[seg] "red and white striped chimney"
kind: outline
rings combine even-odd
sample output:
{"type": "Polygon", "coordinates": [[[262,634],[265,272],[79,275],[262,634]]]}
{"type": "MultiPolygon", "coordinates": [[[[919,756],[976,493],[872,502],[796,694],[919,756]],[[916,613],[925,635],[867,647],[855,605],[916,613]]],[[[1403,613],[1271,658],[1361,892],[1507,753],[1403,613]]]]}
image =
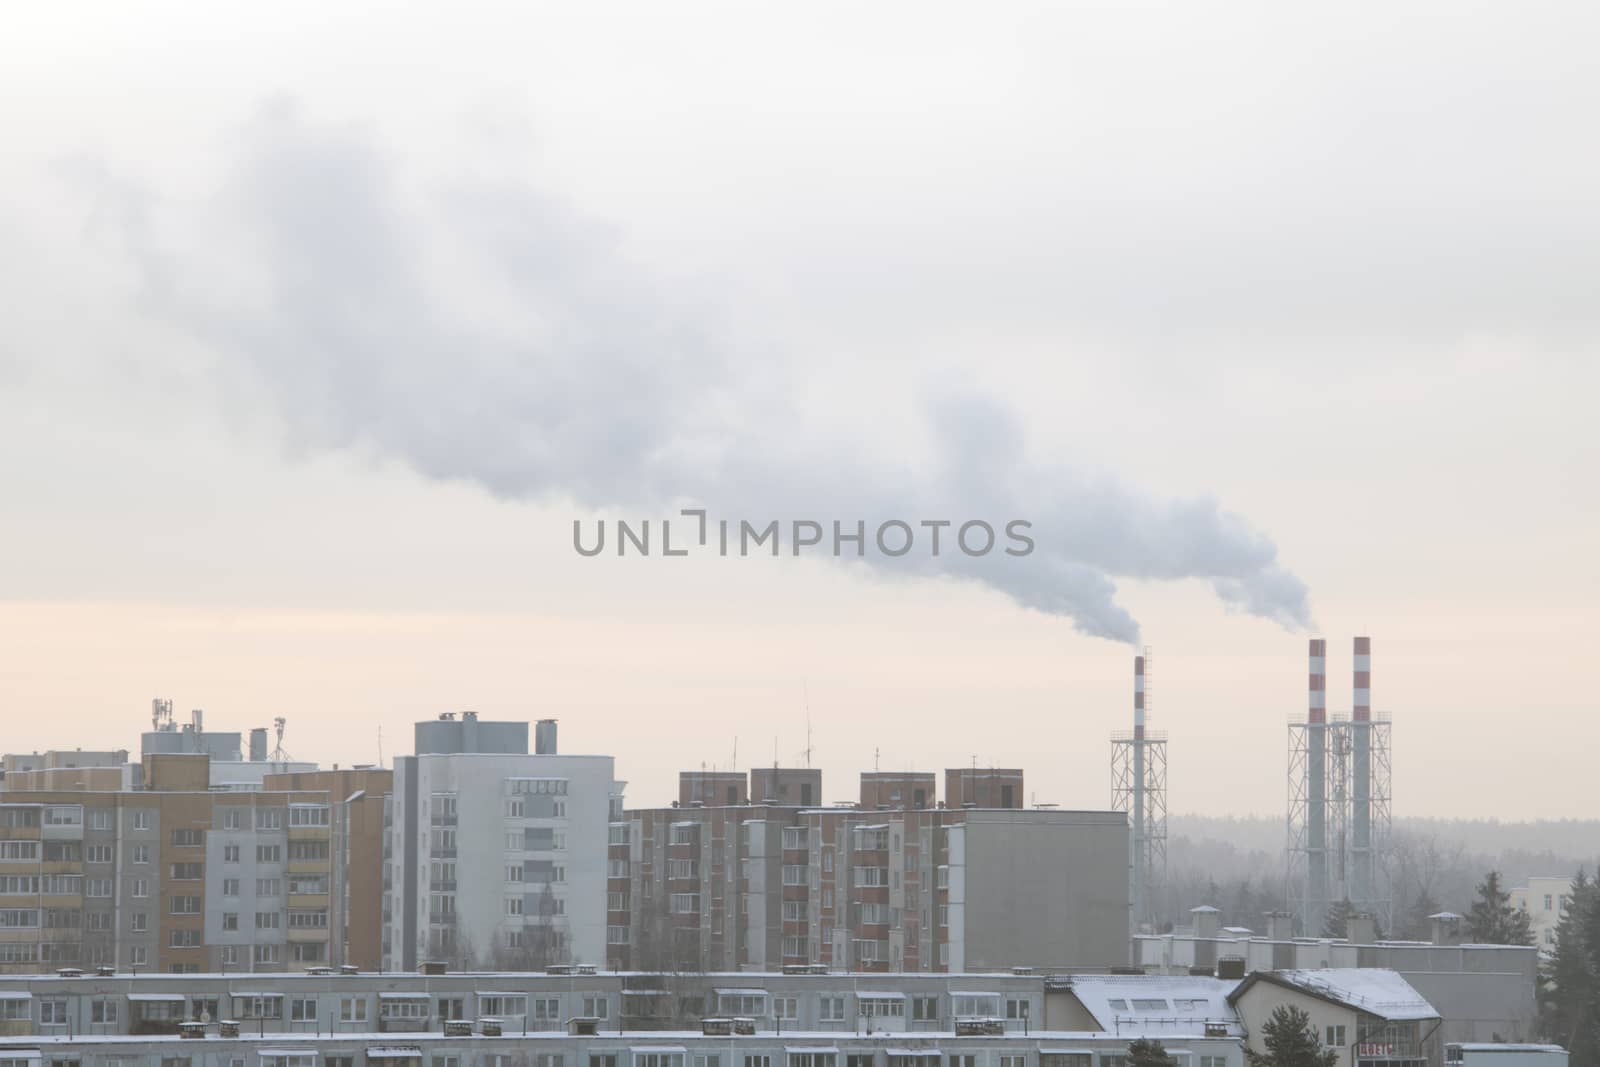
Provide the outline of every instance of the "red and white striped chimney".
{"type": "Polygon", "coordinates": [[[1359,636],[1354,638],[1352,719],[1359,722],[1371,721],[1371,647],[1370,637],[1359,636]]]}
{"type": "Polygon", "coordinates": [[[1145,736],[1145,657],[1141,655],[1135,657],[1134,666],[1134,736],[1136,740],[1143,740],[1145,736]]]}
{"type": "Polygon", "coordinates": [[[1309,641],[1309,657],[1308,722],[1316,724],[1326,723],[1326,643],[1324,639],[1314,638],[1309,641]]]}

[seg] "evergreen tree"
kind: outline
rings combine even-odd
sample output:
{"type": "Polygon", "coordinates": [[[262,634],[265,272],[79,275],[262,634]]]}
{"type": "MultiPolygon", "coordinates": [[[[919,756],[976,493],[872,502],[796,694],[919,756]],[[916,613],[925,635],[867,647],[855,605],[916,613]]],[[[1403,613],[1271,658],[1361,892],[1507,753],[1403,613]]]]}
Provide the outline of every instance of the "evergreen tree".
{"type": "Polygon", "coordinates": [[[1270,1019],[1262,1026],[1262,1039],[1266,1050],[1265,1054],[1246,1048],[1246,1056],[1250,1067],[1335,1067],[1339,1056],[1338,1049],[1323,1049],[1315,1029],[1310,1024],[1308,1012],[1290,1005],[1280,1005],[1274,1009],[1270,1019]]]}
{"type": "Polygon", "coordinates": [[[1420,889],[1416,898],[1406,912],[1402,929],[1398,932],[1401,938],[1407,940],[1430,940],[1432,933],[1431,916],[1440,912],[1442,908],[1426,889],[1420,889]]]}
{"type": "Polygon", "coordinates": [[[1348,934],[1348,920],[1355,910],[1350,900],[1346,898],[1330,905],[1326,917],[1323,936],[1333,938],[1346,938],[1348,934]]]}
{"type": "Polygon", "coordinates": [[[1574,880],[1567,906],[1558,923],[1554,951],[1542,967],[1541,1002],[1542,1027],[1545,1036],[1567,1048],[1572,1064],[1592,1065],[1600,1062],[1600,1048],[1594,1036],[1595,1004],[1600,992],[1589,944],[1589,929],[1596,911],[1600,888],[1580,869],[1574,880]]]}
{"type": "Polygon", "coordinates": [[[1509,892],[1501,888],[1499,871],[1491,870],[1477,887],[1478,899],[1472,905],[1468,920],[1468,935],[1472,941],[1485,944],[1520,945],[1532,945],[1533,939],[1529,915],[1524,910],[1511,906],[1509,892]]]}
{"type": "Polygon", "coordinates": [[[1127,1067],[1177,1067],[1177,1061],[1165,1049],[1159,1040],[1137,1039],[1129,1044],[1127,1056],[1127,1067]]]}

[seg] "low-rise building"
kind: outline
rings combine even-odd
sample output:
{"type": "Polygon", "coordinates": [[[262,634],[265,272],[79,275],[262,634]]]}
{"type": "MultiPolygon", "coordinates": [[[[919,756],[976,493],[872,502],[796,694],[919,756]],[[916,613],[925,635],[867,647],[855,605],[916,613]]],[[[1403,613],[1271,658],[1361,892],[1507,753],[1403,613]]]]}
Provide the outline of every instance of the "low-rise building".
{"type": "Polygon", "coordinates": [[[1227,998],[1237,1012],[1252,1051],[1266,1054],[1263,1031],[1276,1009],[1285,1005],[1305,1011],[1312,1029],[1324,1047],[1338,1053],[1337,1067],[1440,1067],[1442,1062],[1441,1017],[1435,1008],[1397,972],[1372,967],[1252,972],[1227,998]]]}
{"type": "Polygon", "coordinates": [[[1359,935],[1350,939],[1282,937],[1282,917],[1267,917],[1268,930],[1281,936],[1233,936],[1217,928],[1215,909],[1199,908],[1192,929],[1161,935],[1141,935],[1134,937],[1135,963],[1148,973],[1185,974],[1196,968],[1210,972],[1226,961],[1239,972],[1338,969],[1385,969],[1397,972],[1439,1011],[1444,1020],[1443,1042],[1527,1041],[1537,1030],[1538,951],[1530,946],[1458,944],[1460,917],[1444,912],[1434,918],[1434,942],[1382,941],[1359,935]]]}

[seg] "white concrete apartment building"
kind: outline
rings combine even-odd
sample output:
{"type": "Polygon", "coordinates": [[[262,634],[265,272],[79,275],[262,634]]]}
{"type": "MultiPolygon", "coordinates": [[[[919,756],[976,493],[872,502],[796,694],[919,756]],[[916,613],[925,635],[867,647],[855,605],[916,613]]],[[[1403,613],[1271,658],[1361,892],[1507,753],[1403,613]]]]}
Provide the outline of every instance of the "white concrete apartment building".
{"type": "Polygon", "coordinates": [[[1526,886],[1514,888],[1509,891],[1511,905],[1528,912],[1535,945],[1543,952],[1554,951],[1556,943],[1556,929],[1569,901],[1572,890],[1572,877],[1530,877],[1526,886]]]}
{"type": "Polygon", "coordinates": [[[389,847],[384,885],[384,969],[414,970],[423,961],[438,960],[458,966],[539,966],[555,963],[605,963],[607,843],[614,802],[620,815],[620,784],[614,781],[612,757],[556,754],[554,722],[540,722],[538,752],[528,753],[528,724],[480,721],[472,711],[417,724],[415,754],[395,760],[393,792],[387,810],[389,847]]]}

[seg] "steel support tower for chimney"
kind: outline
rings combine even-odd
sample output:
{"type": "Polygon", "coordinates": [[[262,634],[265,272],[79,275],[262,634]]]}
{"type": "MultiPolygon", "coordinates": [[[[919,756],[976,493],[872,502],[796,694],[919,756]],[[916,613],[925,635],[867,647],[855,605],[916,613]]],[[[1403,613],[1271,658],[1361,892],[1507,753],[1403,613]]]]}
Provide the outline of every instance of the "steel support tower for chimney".
{"type": "Polygon", "coordinates": [[[1386,929],[1392,924],[1388,863],[1391,821],[1391,775],[1390,722],[1387,716],[1373,714],[1370,702],[1370,638],[1357,637],[1355,643],[1351,716],[1328,717],[1326,704],[1325,641],[1312,638],[1309,648],[1309,697],[1306,721],[1289,723],[1287,869],[1291,904],[1297,904],[1304,935],[1321,936],[1325,931],[1330,907],[1347,900],[1354,911],[1373,914],[1386,929]]]}
{"type": "Polygon", "coordinates": [[[1128,812],[1130,827],[1130,915],[1134,931],[1153,929],[1157,891],[1164,882],[1166,867],[1167,812],[1166,793],[1167,766],[1166,735],[1147,728],[1148,701],[1150,696],[1148,649],[1145,655],[1134,657],[1134,730],[1114,733],[1111,738],[1112,809],[1128,812]]]}

